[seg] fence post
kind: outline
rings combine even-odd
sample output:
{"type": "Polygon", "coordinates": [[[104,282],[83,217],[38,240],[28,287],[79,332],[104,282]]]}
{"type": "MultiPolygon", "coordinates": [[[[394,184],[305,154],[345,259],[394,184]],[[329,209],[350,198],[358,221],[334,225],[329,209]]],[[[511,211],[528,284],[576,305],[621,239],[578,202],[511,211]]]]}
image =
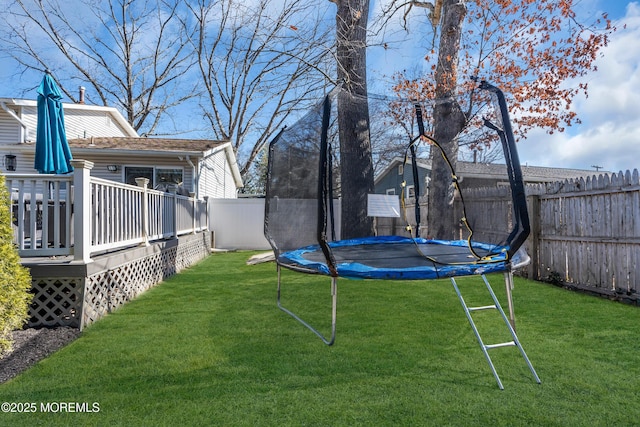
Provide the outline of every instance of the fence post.
{"type": "Polygon", "coordinates": [[[540,195],[531,195],[527,197],[529,209],[530,227],[530,252],[531,262],[529,268],[529,278],[535,280],[540,280],[540,258],[539,254],[540,246],[541,219],[540,204],[540,195]]]}
{"type": "Polygon", "coordinates": [[[204,227],[205,230],[210,230],[209,215],[209,196],[204,196],[205,210],[205,221],[204,225],[201,224],[201,228],[204,227]]]}
{"type": "Polygon", "coordinates": [[[150,245],[148,237],[149,214],[148,213],[148,196],[147,192],[149,179],[140,177],[139,178],[135,178],[136,184],[143,189],[142,208],[142,216],[143,224],[142,224],[143,242],[139,245],[144,246],[148,246],[150,245]]]}
{"type": "Polygon", "coordinates": [[[91,221],[92,199],[90,176],[90,171],[94,165],[92,161],[80,160],[72,160],[71,163],[74,168],[73,184],[74,186],[74,255],[74,260],[83,262],[84,264],[92,262],[90,257],[92,236],[91,231],[92,219],[91,221]]]}

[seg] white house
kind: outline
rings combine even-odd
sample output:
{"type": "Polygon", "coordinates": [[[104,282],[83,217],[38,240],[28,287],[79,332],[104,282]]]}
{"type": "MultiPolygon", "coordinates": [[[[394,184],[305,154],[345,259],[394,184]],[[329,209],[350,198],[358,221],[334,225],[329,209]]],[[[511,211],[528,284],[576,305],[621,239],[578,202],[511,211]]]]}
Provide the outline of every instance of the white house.
{"type": "Polygon", "coordinates": [[[231,144],[223,141],[180,140],[141,138],[115,109],[79,104],[64,104],[66,132],[74,159],[74,172],[63,175],[38,174],[34,167],[37,109],[36,101],[0,98],[0,172],[4,172],[7,185],[11,190],[11,205],[13,240],[24,265],[29,268],[34,298],[30,308],[28,324],[32,326],[62,325],[82,328],[169,276],[207,256],[210,252],[213,235],[210,228],[211,204],[219,198],[234,198],[242,183],[231,144]],[[150,191],[122,184],[138,177],[148,178],[152,187],[167,189],[173,184],[182,183],[187,191],[197,193],[195,198],[164,191],[150,191]]]}
{"type": "MultiPolygon", "coordinates": [[[[243,184],[233,149],[228,141],[199,140],[195,139],[165,139],[140,137],[115,108],[77,104],[63,103],[66,135],[74,158],[88,160],[94,163],[91,175],[119,182],[135,184],[135,177],[149,178],[151,188],[166,189],[175,183],[188,192],[194,192],[198,198],[208,196],[214,198],[235,198],[238,190],[243,184]]],[[[32,100],[0,98],[0,167],[3,172],[24,173],[36,173],[34,165],[37,118],[37,102],[32,100]]]]}

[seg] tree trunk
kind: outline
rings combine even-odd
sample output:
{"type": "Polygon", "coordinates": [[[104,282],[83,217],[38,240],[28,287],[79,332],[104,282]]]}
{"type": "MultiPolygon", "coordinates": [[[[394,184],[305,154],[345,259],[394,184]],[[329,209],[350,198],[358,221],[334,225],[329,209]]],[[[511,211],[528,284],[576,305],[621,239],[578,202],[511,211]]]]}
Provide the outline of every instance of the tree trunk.
{"type": "MultiPolygon", "coordinates": [[[[457,82],[457,61],[462,29],[462,25],[467,9],[461,0],[445,0],[443,6],[443,13],[440,38],[438,63],[435,74],[436,86],[436,104],[434,108],[434,137],[439,143],[455,169],[458,155],[458,143],[455,137],[464,127],[466,118],[455,98],[457,82]]],[[[451,215],[455,191],[450,170],[437,147],[432,147],[431,153],[432,161],[432,167],[429,194],[429,202],[427,232],[430,237],[440,239],[456,239],[456,225],[459,219],[451,215]]]]}
{"type": "Polygon", "coordinates": [[[344,86],[338,98],[338,117],[341,163],[340,173],[342,201],[342,238],[353,238],[373,235],[373,221],[367,214],[367,194],[373,193],[373,164],[370,140],[366,77],[366,37],[369,7],[369,0],[335,0],[338,7],[336,18],[337,30],[337,45],[338,79],[344,86]]]}

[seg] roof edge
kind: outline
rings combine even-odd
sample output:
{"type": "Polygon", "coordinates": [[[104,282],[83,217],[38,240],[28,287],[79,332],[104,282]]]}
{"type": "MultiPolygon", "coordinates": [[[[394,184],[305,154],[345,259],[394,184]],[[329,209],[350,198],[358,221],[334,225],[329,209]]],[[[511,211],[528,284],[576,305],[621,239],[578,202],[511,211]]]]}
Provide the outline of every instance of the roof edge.
{"type": "MultiPolygon", "coordinates": [[[[62,102],[63,108],[65,110],[77,110],[100,111],[107,113],[117,122],[130,137],[139,137],[138,133],[124,117],[115,107],[84,104],[62,102]]],[[[12,105],[24,107],[37,107],[37,101],[29,99],[4,98],[0,98],[0,101],[7,103],[8,105],[12,105]]]]}

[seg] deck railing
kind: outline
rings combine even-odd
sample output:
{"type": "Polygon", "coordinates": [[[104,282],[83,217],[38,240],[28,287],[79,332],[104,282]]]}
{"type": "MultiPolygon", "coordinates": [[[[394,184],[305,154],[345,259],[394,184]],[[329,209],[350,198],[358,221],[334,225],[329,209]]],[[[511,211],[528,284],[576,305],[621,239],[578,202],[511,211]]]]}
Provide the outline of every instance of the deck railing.
{"type": "Polygon", "coordinates": [[[14,234],[14,242],[18,248],[20,255],[24,257],[41,256],[69,255],[72,242],[72,224],[70,220],[72,213],[72,205],[71,194],[67,189],[71,187],[73,176],[25,174],[11,174],[5,176],[6,184],[10,192],[12,219],[14,234]]]}
{"type": "Polygon", "coordinates": [[[9,174],[5,176],[6,184],[11,194],[11,206],[13,219],[14,241],[21,257],[50,256],[72,256],[77,260],[89,262],[92,255],[135,245],[146,245],[153,241],[172,238],[208,229],[208,201],[180,195],[175,192],[164,192],[148,189],[148,179],[138,179],[138,187],[90,176],[90,171],[94,163],[82,160],[74,161],[75,172],[68,175],[25,174],[9,174]]]}

